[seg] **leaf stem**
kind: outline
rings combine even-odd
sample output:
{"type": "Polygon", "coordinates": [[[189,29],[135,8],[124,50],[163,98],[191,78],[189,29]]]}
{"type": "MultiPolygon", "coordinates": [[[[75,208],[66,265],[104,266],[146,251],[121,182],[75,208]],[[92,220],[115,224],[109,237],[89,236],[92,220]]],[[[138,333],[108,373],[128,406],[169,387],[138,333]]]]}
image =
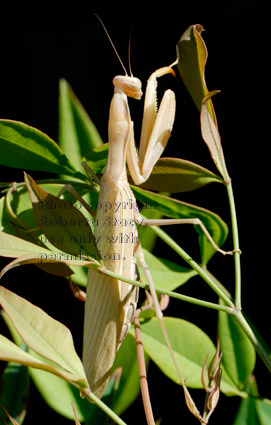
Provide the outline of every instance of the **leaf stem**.
{"type": "Polygon", "coordinates": [[[235,306],[237,311],[241,311],[242,307],[241,306],[241,274],[240,253],[239,242],[238,229],[236,211],[232,185],[230,180],[226,185],[229,201],[231,217],[232,229],[233,244],[234,250],[234,254],[235,276],[235,306]]]}
{"type": "Polygon", "coordinates": [[[169,235],[160,228],[156,226],[151,226],[152,230],[163,240],[178,254],[196,271],[213,290],[231,309],[235,310],[235,305],[220,287],[216,283],[212,278],[208,272],[206,271],[195,261],[172,239],[169,235]]]}
{"type": "Polygon", "coordinates": [[[91,392],[89,393],[84,393],[84,396],[92,403],[94,402],[97,406],[101,408],[114,422],[120,425],[128,425],[114,412],[103,402],[96,396],[91,392]]]}
{"type": "MultiPolygon", "coordinates": [[[[85,189],[89,191],[98,191],[89,183],[72,179],[72,180],[56,178],[57,179],[47,179],[37,180],[35,181],[39,184],[61,184],[65,185],[70,184],[80,188],[85,189]]],[[[5,193],[12,187],[14,183],[12,182],[8,182],[4,183],[0,183],[0,189],[1,187],[6,188],[1,191],[1,193],[5,193]]],[[[26,187],[25,186],[25,182],[21,182],[17,183],[16,181],[16,188],[26,187]]]]}
{"type": "MultiPolygon", "coordinates": [[[[155,292],[166,295],[170,297],[178,299],[182,301],[189,302],[193,304],[198,305],[216,310],[222,311],[229,314],[233,314],[234,308],[227,306],[221,305],[207,301],[181,294],[155,286],[155,292]]],[[[133,280],[117,274],[105,268],[97,270],[100,272],[108,275],[116,279],[126,282],[144,289],[149,289],[149,284],[142,282],[133,280]]]]}

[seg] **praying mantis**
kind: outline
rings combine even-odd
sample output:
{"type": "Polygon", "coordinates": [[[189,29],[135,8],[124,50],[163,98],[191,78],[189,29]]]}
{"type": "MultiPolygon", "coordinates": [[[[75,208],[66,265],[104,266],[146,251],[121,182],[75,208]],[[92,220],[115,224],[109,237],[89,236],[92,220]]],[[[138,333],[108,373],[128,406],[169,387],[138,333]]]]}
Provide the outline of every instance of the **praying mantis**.
{"type": "MultiPolygon", "coordinates": [[[[99,198],[99,205],[108,208],[105,222],[104,208],[99,209],[96,217],[95,238],[99,252],[107,253],[108,259],[103,256],[105,267],[116,273],[132,279],[136,279],[136,268],[133,258],[135,251],[141,263],[146,268],[138,240],[136,223],[142,224],[143,220],[136,211],[136,201],[128,183],[126,169],[126,157],[133,180],[137,183],[141,183],[147,179],[154,165],[160,156],[168,140],[173,123],[175,112],[175,97],[173,92],[169,90],[164,95],[156,120],[155,113],[156,78],[167,73],[173,73],[171,66],[158,69],[149,79],[145,105],[145,112],[142,130],[141,147],[138,160],[135,148],[133,132],[133,124],[130,117],[127,95],[140,100],[142,95],[141,88],[141,82],[136,78],[127,76],[118,76],[114,78],[114,95],[110,106],[109,123],[109,151],[107,163],[101,182],[99,198]],[[129,232],[132,240],[125,244],[129,232]],[[132,202],[133,208],[127,207],[132,202]]],[[[137,291],[133,286],[105,275],[99,275],[93,270],[89,269],[85,309],[83,362],[91,389],[96,395],[101,396],[106,386],[115,357],[117,349],[126,334],[136,309],[137,291]],[[97,324],[93,319],[97,313],[102,317],[97,324]]]]}
{"type": "MultiPolygon", "coordinates": [[[[207,230],[199,219],[182,219],[146,220],[141,217],[136,206],[136,201],[127,179],[126,160],[132,178],[135,184],[140,185],[148,179],[154,166],[164,151],[170,136],[174,121],[176,104],[174,92],[166,89],[157,113],[156,102],[157,79],[167,74],[174,74],[173,68],[175,62],[153,72],[147,82],[140,142],[138,155],[135,144],[133,125],[129,110],[128,96],[139,100],[142,96],[141,83],[139,79],[128,75],[126,71],[124,76],[117,76],[113,79],[114,93],[110,107],[108,129],[109,150],[107,162],[100,184],[99,204],[94,235],[97,247],[106,268],[114,273],[133,280],[139,278],[134,255],[143,269],[148,282],[156,315],[160,320],[161,326],[181,382],[185,386],[172,352],[163,322],[161,309],[155,291],[154,285],[139,242],[136,225],[165,225],[187,223],[200,225],[205,234],[216,249],[224,254],[226,253],[215,244],[207,230]]],[[[137,287],[89,268],[88,275],[85,308],[83,347],[83,363],[91,391],[100,398],[103,394],[110,376],[110,372],[118,349],[126,334],[135,315],[138,295],[137,287]]],[[[91,170],[83,163],[86,172],[93,177],[91,170]]]]}

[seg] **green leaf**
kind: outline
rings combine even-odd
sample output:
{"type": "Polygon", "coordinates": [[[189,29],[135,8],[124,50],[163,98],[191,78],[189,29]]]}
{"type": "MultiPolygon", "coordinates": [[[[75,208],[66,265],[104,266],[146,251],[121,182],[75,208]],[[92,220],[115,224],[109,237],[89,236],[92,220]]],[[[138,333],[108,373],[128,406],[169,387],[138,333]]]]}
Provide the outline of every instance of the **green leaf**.
{"type": "Polygon", "coordinates": [[[86,386],[86,382],[77,376],[69,372],[64,370],[45,362],[40,360],[26,352],[19,347],[8,339],[2,335],[0,335],[0,360],[9,362],[10,361],[14,362],[30,367],[41,369],[57,375],[71,382],[75,382],[82,386],[86,386]]]}
{"type": "MultiPolygon", "coordinates": [[[[43,370],[44,369],[29,368],[29,373],[34,383],[44,399],[50,407],[62,415],[70,419],[74,419],[72,407],[72,402],[74,405],[79,419],[83,421],[89,418],[91,410],[96,406],[90,404],[86,399],[81,397],[79,391],[72,386],[69,382],[65,381],[63,378],[43,370]]],[[[16,344],[19,345],[23,343],[12,322],[3,310],[1,314],[16,344]]],[[[42,361],[42,358],[36,354],[29,348],[29,354],[34,357],[36,356],[37,360],[42,361]]]]}
{"type": "Polygon", "coordinates": [[[42,370],[30,368],[30,372],[31,378],[45,401],[51,408],[61,415],[71,420],[74,419],[72,404],[74,405],[79,421],[85,422],[89,418],[92,407],[87,399],[80,397],[80,392],[68,382],[55,375],[46,372],[42,370]]]}
{"type": "Polygon", "coordinates": [[[103,173],[107,160],[109,145],[108,143],[104,143],[104,144],[98,147],[91,150],[83,159],[95,174],[99,174],[103,173]]]}
{"type": "MultiPolygon", "coordinates": [[[[25,224],[24,228],[28,228],[33,229],[37,226],[35,217],[27,188],[24,186],[22,187],[17,187],[15,191],[12,191],[9,195],[9,197],[7,193],[6,197],[8,197],[7,206],[7,214],[9,215],[9,219],[15,223],[18,227],[21,221],[25,224]],[[10,209],[12,210],[12,215],[9,210],[10,209]]],[[[40,182],[39,185],[44,191],[46,191],[55,196],[57,196],[61,189],[63,188],[64,184],[56,183],[44,183],[40,182]]],[[[69,201],[71,204],[76,203],[73,197],[67,192],[64,194],[69,196],[65,196],[65,200],[69,201]]],[[[82,205],[80,204],[77,209],[81,209],[82,205]]],[[[76,189],[80,192],[80,186],[76,189]]],[[[83,188],[83,193],[87,189],[83,188]]],[[[73,183],[76,184],[76,182],[73,183]]]]}
{"type": "MultiPolygon", "coordinates": [[[[234,317],[220,311],[219,310],[218,330],[220,338],[221,349],[223,353],[222,363],[234,383],[242,390],[248,378],[254,370],[256,359],[256,355],[254,347],[244,332],[234,319],[234,317]]],[[[223,304],[222,301],[219,302],[223,304]]]]}
{"type": "MultiPolygon", "coordinates": [[[[8,191],[6,195],[6,200],[5,207],[6,213],[10,221],[14,224],[13,229],[16,233],[14,234],[32,242],[37,243],[37,236],[35,232],[30,232],[23,237],[23,235],[17,233],[20,231],[34,229],[36,228],[36,222],[28,192],[26,187],[20,187],[13,191],[8,191]]],[[[38,240],[39,244],[41,242],[38,240]]]]}
{"type": "Polygon", "coordinates": [[[90,224],[90,219],[88,219],[76,208],[69,202],[54,196],[41,189],[30,176],[25,175],[25,180],[30,196],[36,218],[37,224],[42,233],[46,236],[51,244],[62,251],[66,252],[79,257],[84,256],[99,259],[99,255],[95,245],[95,241],[90,224]]]}
{"type": "MultiPolygon", "coordinates": [[[[175,357],[187,386],[193,388],[202,388],[201,377],[202,370],[207,354],[209,354],[209,360],[214,354],[216,349],[214,345],[207,335],[199,328],[193,324],[179,318],[165,317],[164,321],[168,335],[175,357]]],[[[158,318],[154,318],[141,324],[142,337],[144,349],[148,355],[165,374],[176,383],[180,384],[176,370],[170,355],[161,330],[160,324],[158,318]]],[[[239,395],[243,395],[230,379],[223,369],[221,388],[223,392],[239,395]]],[[[134,332],[133,328],[130,333],[134,332]]]]}
{"type": "Polygon", "coordinates": [[[60,173],[81,179],[86,180],[84,174],[76,170],[70,162],[64,153],[56,143],[45,134],[38,130],[23,123],[9,120],[0,120],[0,164],[7,166],[16,168],[42,171],[56,173],[60,173]]]}
{"type": "MultiPolygon", "coordinates": [[[[197,274],[194,270],[184,267],[170,261],[160,258],[156,257],[148,251],[144,250],[144,256],[149,268],[154,282],[157,287],[164,289],[173,291],[174,290],[188,281],[189,279],[197,274]]],[[[143,282],[148,283],[145,276],[144,272],[140,266],[138,265],[140,272],[140,278],[143,282]]]]}
{"type": "Polygon", "coordinates": [[[62,253],[57,254],[39,245],[34,244],[30,242],[12,235],[7,234],[3,232],[0,232],[0,256],[15,258],[17,259],[10,263],[0,272],[0,278],[9,270],[19,265],[28,264],[35,264],[43,270],[56,275],[64,277],[71,275],[74,272],[65,264],[84,265],[90,264],[90,262],[82,262],[71,259],[66,254],[66,256],[62,253]],[[58,261],[55,265],[56,259],[58,261]]]}
{"type": "MultiPolygon", "coordinates": [[[[162,191],[173,193],[191,191],[210,183],[215,182],[223,183],[223,180],[217,175],[205,168],[192,162],[177,158],[160,158],[154,167],[152,172],[148,180],[139,187],[149,189],[149,190],[162,191]]],[[[86,155],[84,159],[95,174],[101,174],[103,171],[107,161],[108,147],[108,142],[99,147],[94,149],[86,155]]],[[[134,184],[129,174],[129,169],[127,171],[130,184],[134,184]]]]}
{"type": "MultiPolygon", "coordinates": [[[[96,270],[100,268],[102,264],[94,260],[85,260],[76,258],[72,255],[59,252],[45,251],[47,250],[43,249],[38,253],[32,253],[23,255],[17,258],[11,262],[3,268],[0,274],[1,279],[5,273],[15,267],[20,265],[31,264],[35,264],[38,266],[50,265],[55,266],[66,264],[70,266],[85,267],[91,268],[96,270]]],[[[69,268],[65,275],[62,266],[60,270],[53,270],[57,276],[68,276],[72,273],[69,268]]],[[[16,239],[20,240],[19,238],[16,239]]]]}
{"type": "MultiPolygon", "coordinates": [[[[213,182],[223,183],[223,181],[220,177],[203,167],[192,162],[177,158],[160,158],[154,167],[152,172],[148,180],[139,187],[157,191],[174,193],[191,191],[213,182]]],[[[133,184],[131,177],[129,182],[133,184]]]]}
{"type": "Polygon", "coordinates": [[[271,400],[263,399],[260,398],[258,392],[256,381],[254,376],[252,375],[249,380],[246,386],[246,390],[249,394],[247,398],[246,398],[241,401],[239,410],[235,419],[233,425],[270,425],[271,411],[271,400]]]}
{"type": "Polygon", "coordinates": [[[72,281],[76,284],[80,286],[86,287],[87,283],[88,269],[87,267],[82,267],[70,266],[70,267],[74,273],[72,276],[72,281]]]}
{"type": "Polygon", "coordinates": [[[80,359],[75,351],[71,334],[68,328],[48,315],[42,310],[21,297],[0,286],[0,303],[14,325],[17,331],[27,346],[43,357],[58,365],[66,371],[75,376],[78,381],[80,381],[87,386],[83,366],[80,359]]]}
{"type": "MultiPolygon", "coordinates": [[[[219,216],[212,212],[203,208],[197,206],[182,202],[181,201],[147,191],[138,187],[132,186],[132,189],[137,199],[145,205],[149,205],[157,211],[170,218],[178,218],[182,219],[193,218],[199,218],[205,226],[216,243],[220,248],[228,236],[228,229],[226,224],[219,216]]],[[[207,263],[216,251],[209,241],[197,225],[196,228],[200,235],[201,260],[203,265],[206,265],[207,263]]]]}
{"type": "Polygon", "coordinates": [[[0,255],[17,259],[7,265],[0,273],[0,279],[9,270],[19,265],[28,264],[35,264],[43,269],[43,266],[55,266],[49,271],[60,276],[68,276],[73,273],[71,269],[64,265],[95,267],[100,264],[94,260],[90,261],[86,261],[77,259],[70,255],[59,252],[55,253],[45,248],[22,239],[15,236],[0,232],[0,255]]]}
{"type": "MultiPolygon", "coordinates": [[[[205,69],[207,58],[207,48],[201,36],[202,31],[205,29],[200,25],[191,25],[184,33],[180,39],[177,46],[178,69],[183,81],[191,96],[199,111],[201,110],[203,100],[208,93],[208,90],[205,81],[205,69]]],[[[213,121],[216,125],[216,117],[211,99],[208,99],[207,106],[213,121]]]]}
{"type": "Polygon", "coordinates": [[[40,246],[12,235],[0,231],[0,255],[5,257],[16,258],[29,254],[35,254],[39,255],[41,252],[46,254],[49,256],[52,252],[40,246]]]}
{"type": "MultiPolygon", "coordinates": [[[[28,368],[17,363],[9,362],[6,367],[1,377],[1,389],[0,402],[14,419],[20,424],[22,424],[26,413],[26,409],[28,397],[29,385],[29,379],[28,368]]],[[[0,407],[0,423],[4,423],[4,418],[7,418],[4,412],[0,407]]]]}
{"type": "MultiPolygon", "coordinates": [[[[42,252],[44,248],[47,252],[47,246],[39,239],[35,231],[27,231],[36,227],[36,222],[31,203],[29,198],[29,194],[25,187],[22,187],[12,193],[12,197],[10,200],[10,192],[7,193],[5,201],[3,204],[3,214],[2,216],[3,220],[2,225],[5,232],[13,234],[16,233],[17,237],[23,240],[39,246],[39,252],[42,252]],[[9,225],[12,221],[13,226],[9,225]]],[[[59,264],[48,263],[46,264],[36,264],[39,268],[48,273],[63,277],[71,275],[72,273],[71,269],[65,264],[57,263],[59,264]]],[[[17,250],[17,246],[16,239],[9,238],[8,244],[13,243],[16,252],[17,250]]],[[[32,251],[28,248],[27,252],[21,253],[20,256],[24,255],[28,252],[35,252],[36,248],[31,245],[32,251]]],[[[0,256],[1,254],[1,248],[6,248],[5,243],[3,246],[3,241],[0,236],[0,256]]],[[[1,255],[4,255],[3,251],[1,255]]]]}
{"type": "Polygon", "coordinates": [[[202,136],[210,151],[213,159],[218,169],[226,182],[230,180],[226,167],[219,133],[214,109],[211,97],[219,91],[215,90],[209,93],[205,81],[205,69],[207,58],[207,48],[201,36],[203,29],[202,25],[191,25],[182,36],[177,45],[178,67],[181,77],[197,107],[201,114],[201,126],[202,136]]]}
{"type": "MultiPolygon", "coordinates": [[[[198,328],[187,321],[175,318],[165,317],[164,321],[174,354],[184,379],[188,387],[198,388],[202,388],[201,379],[201,372],[207,353],[214,353],[214,347],[210,339],[198,328]]],[[[170,357],[160,326],[159,320],[155,317],[150,320],[141,324],[142,337],[143,341],[144,349],[150,357],[163,372],[171,379],[175,382],[179,384],[179,379],[173,363],[170,357]]]]}
{"type": "MultiPolygon", "coordinates": [[[[0,201],[0,207],[2,210],[2,229],[5,233],[14,234],[22,239],[26,240],[42,247],[55,251],[56,249],[44,235],[40,236],[40,230],[30,231],[38,226],[37,225],[28,190],[24,187],[19,187],[13,192],[8,191],[5,198],[0,201]],[[10,224],[11,221],[13,225],[10,224]]],[[[48,264],[38,265],[38,267],[47,272],[57,275],[66,276],[71,273],[67,273],[67,266],[59,264],[47,263],[48,264]]],[[[40,187],[51,194],[56,196],[63,187],[63,184],[53,183],[41,183],[40,187]]],[[[77,200],[67,192],[64,192],[65,200],[71,204],[69,205],[74,205],[77,210],[84,210],[82,203],[77,200]]],[[[90,196],[90,200],[85,200],[88,204],[92,206],[97,204],[97,194],[92,192],[87,192],[90,196]]],[[[83,197],[86,190],[86,188],[82,187],[82,183],[74,182],[76,189],[83,197]]]]}
{"type": "Polygon", "coordinates": [[[0,232],[6,232],[4,233],[14,234],[16,233],[15,230],[10,221],[10,218],[7,212],[5,197],[2,197],[0,200],[0,232]]]}
{"type": "Polygon", "coordinates": [[[103,143],[97,130],[87,113],[73,92],[66,80],[62,79],[61,78],[59,86],[60,91],[59,104],[59,136],[58,140],[59,144],[76,169],[81,169],[81,158],[92,149],[102,144],[103,143]]]}
{"type": "MultiPolygon", "coordinates": [[[[205,168],[192,162],[177,158],[160,158],[154,167],[149,179],[139,187],[157,191],[163,191],[173,193],[191,191],[210,183],[215,182],[223,183],[223,180],[217,175],[205,168]]],[[[108,142],[99,147],[94,149],[87,154],[84,159],[95,174],[101,174],[103,171],[107,161],[108,147],[108,142]]],[[[134,184],[129,174],[129,169],[127,169],[128,177],[130,184],[134,184]]]]}
{"type": "Polygon", "coordinates": [[[229,182],[230,178],[228,174],[226,166],[222,147],[221,142],[220,134],[219,133],[217,124],[214,122],[208,109],[208,99],[213,93],[209,93],[203,101],[200,115],[202,136],[209,149],[213,160],[217,168],[223,177],[225,182],[229,182]]]}

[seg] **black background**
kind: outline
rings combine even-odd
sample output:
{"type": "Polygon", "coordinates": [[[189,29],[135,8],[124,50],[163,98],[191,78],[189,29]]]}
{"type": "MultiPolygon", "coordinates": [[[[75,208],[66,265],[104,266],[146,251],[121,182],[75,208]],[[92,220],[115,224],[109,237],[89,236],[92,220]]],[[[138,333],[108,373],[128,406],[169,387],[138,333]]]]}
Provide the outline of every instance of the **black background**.
{"type": "MultiPolygon", "coordinates": [[[[243,309],[262,333],[265,339],[270,341],[269,287],[270,275],[268,268],[270,227],[268,209],[270,160],[269,160],[267,123],[269,110],[267,100],[267,60],[268,59],[266,13],[259,2],[255,7],[224,2],[213,5],[194,2],[189,4],[164,4],[148,10],[149,2],[140,9],[135,5],[128,3],[125,9],[118,3],[114,7],[80,8],[75,5],[67,22],[62,16],[60,27],[53,27],[50,17],[45,24],[37,24],[39,20],[30,20],[15,29],[11,26],[2,33],[2,63],[0,71],[0,117],[24,122],[43,131],[57,141],[58,93],[59,78],[65,78],[90,115],[103,139],[107,141],[108,110],[113,91],[112,78],[123,71],[94,12],[102,18],[123,61],[127,65],[128,40],[132,29],[131,61],[133,74],[145,84],[152,71],[175,61],[175,44],[189,25],[200,24],[206,29],[203,35],[209,54],[206,71],[206,80],[209,90],[220,89],[221,93],[215,97],[214,102],[227,165],[235,194],[242,253],[243,309]]],[[[45,309],[47,313],[66,324],[72,330],[78,353],[81,349],[83,307],[71,295],[65,281],[41,273],[33,266],[26,266],[10,272],[3,279],[2,284],[45,309]]],[[[159,81],[159,95],[168,87],[175,91],[177,100],[177,113],[173,134],[164,155],[188,159],[216,172],[208,150],[201,138],[198,112],[177,74],[176,79],[168,75],[159,81]]],[[[165,418],[164,424],[171,423],[178,417],[186,423],[197,423],[185,411],[181,389],[170,383],[152,366],[149,370],[155,417],[165,418]],[[179,398],[175,406],[172,399],[177,393],[179,398]]],[[[229,224],[229,212],[226,193],[222,186],[213,184],[189,194],[181,194],[178,198],[216,211],[229,224]]],[[[199,325],[215,342],[216,334],[215,322],[218,314],[203,308],[172,301],[168,314],[176,314],[199,325]]],[[[58,425],[71,423],[48,409],[33,386],[25,425],[41,422],[41,416],[58,425]]],[[[216,254],[208,267],[233,292],[233,260],[216,254]]],[[[240,400],[223,396],[212,420],[217,423],[232,423],[240,400]]],[[[176,237],[178,231],[179,243],[196,258],[198,254],[194,247],[195,232],[186,226],[168,231],[176,237]]],[[[182,292],[216,301],[212,293],[200,279],[194,279],[182,292]]],[[[269,375],[258,358],[256,374],[261,395],[271,399],[269,375]]],[[[140,401],[123,416],[128,424],[145,423],[140,401]]],[[[131,101],[130,105],[136,133],[138,137],[142,113],[142,102],[131,101]]],[[[1,181],[22,181],[22,170],[1,168],[1,181]]],[[[173,260],[177,259],[159,242],[155,253],[173,260]]],[[[230,237],[224,247],[231,249],[230,237]]]]}

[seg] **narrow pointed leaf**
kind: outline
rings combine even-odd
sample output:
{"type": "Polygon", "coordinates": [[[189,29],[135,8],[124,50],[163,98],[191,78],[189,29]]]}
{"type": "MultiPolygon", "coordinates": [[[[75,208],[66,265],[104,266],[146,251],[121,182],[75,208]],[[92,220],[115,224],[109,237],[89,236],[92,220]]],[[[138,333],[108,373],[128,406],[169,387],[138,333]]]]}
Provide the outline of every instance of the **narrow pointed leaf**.
{"type": "Polygon", "coordinates": [[[74,273],[67,265],[60,262],[56,264],[47,262],[47,264],[42,264],[42,262],[45,263],[44,259],[57,259],[56,254],[42,246],[29,242],[25,240],[9,234],[0,231],[0,255],[6,257],[17,258],[17,261],[14,261],[6,266],[0,273],[0,278],[9,270],[14,267],[18,265],[27,264],[36,264],[43,270],[58,276],[67,277],[74,273]]]}
{"type": "Polygon", "coordinates": [[[220,338],[221,350],[223,354],[222,362],[230,377],[240,389],[243,389],[247,380],[254,370],[256,359],[256,355],[254,347],[244,332],[236,322],[233,317],[220,311],[219,313],[218,330],[220,338]]]}
{"type": "Polygon", "coordinates": [[[271,400],[265,399],[261,399],[259,395],[256,381],[254,376],[252,375],[249,379],[246,386],[246,390],[248,394],[248,397],[242,400],[237,414],[235,419],[233,425],[270,425],[271,411],[271,400]]]}
{"type": "Polygon", "coordinates": [[[7,213],[5,198],[6,197],[2,197],[0,200],[0,232],[5,232],[11,234],[15,234],[15,231],[10,221],[10,219],[7,213]]]}
{"type": "Polygon", "coordinates": [[[56,143],[45,134],[40,131],[21,122],[6,120],[0,120],[0,164],[11,167],[42,171],[48,172],[65,174],[85,180],[84,174],[76,170],[70,162],[64,153],[56,143]]]}
{"type": "Polygon", "coordinates": [[[24,342],[34,351],[40,355],[53,362],[72,374],[84,380],[85,378],[84,370],[80,359],[75,351],[71,334],[68,328],[48,315],[42,310],[29,302],[0,286],[0,302],[3,308],[8,315],[24,342]]]}
{"type": "MultiPolygon", "coordinates": [[[[19,257],[12,261],[8,265],[3,268],[0,274],[1,279],[5,273],[15,267],[28,264],[35,264],[40,267],[41,266],[47,266],[51,265],[56,267],[60,265],[61,269],[60,274],[56,271],[55,272],[56,275],[61,274],[60,275],[64,277],[62,265],[67,265],[76,267],[86,267],[98,270],[102,264],[94,260],[88,260],[80,259],[69,254],[59,252],[55,253],[51,251],[46,252],[44,250],[39,253],[35,254],[26,254],[19,257]]],[[[68,276],[72,273],[69,268],[66,276],[68,276]]]]}
{"type": "MultiPolygon", "coordinates": [[[[1,387],[0,402],[3,407],[4,405],[6,409],[15,420],[20,424],[22,424],[25,416],[28,398],[29,384],[29,377],[28,368],[19,364],[13,362],[9,362],[6,367],[1,377],[1,387]]],[[[6,415],[5,416],[3,411],[0,407],[0,423],[3,423],[3,419],[6,415]]]]}
{"type": "Polygon", "coordinates": [[[189,92],[201,114],[201,126],[202,136],[210,151],[213,159],[218,169],[227,183],[229,179],[224,159],[218,127],[213,105],[211,98],[217,91],[209,92],[206,85],[205,78],[205,69],[207,58],[207,48],[201,36],[203,29],[202,25],[191,25],[185,32],[179,41],[177,46],[178,68],[181,76],[189,92]]]}
{"type": "MultiPolygon", "coordinates": [[[[27,188],[25,187],[20,187],[15,191],[6,195],[6,202],[3,202],[3,210],[2,218],[3,230],[7,233],[16,234],[17,237],[40,246],[39,253],[43,252],[48,254],[47,249],[55,251],[54,247],[44,235],[38,236],[37,231],[28,231],[37,227],[37,224],[27,188]],[[10,219],[14,225],[10,227],[10,219]]],[[[58,262],[57,264],[49,263],[45,264],[43,261],[43,264],[36,264],[39,268],[48,273],[59,276],[68,276],[72,273],[69,267],[62,263],[58,262]]],[[[46,191],[48,191],[54,195],[57,195],[64,184],[48,183],[50,184],[41,184],[41,188],[46,191]]],[[[79,201],[75,201],[75,207],[80,210],[84,208],[79,201]]],[[[91,198],[90,205],[95,204],[96,197],[93,197],[93,193],[91,193],[91,198]]],[[[72,205],[74,198],[68,199],[64,198],[72,205]]],[[[17,242],[14,241],[14,245],[17,249],[17,242]]],[[[6,246],[5,242],[2,247],[1,242],[0,244],[1,248],[6,246]]],[[[77,188],[80,192],[81,185],[77,188]]],[[[4,197],[0,202],[5,201],[4,197]]],[[[82,188],[83,192],[86,188],[82,188]]],[[[40,258],[44,258],[42,254],[40,258]]],[[[33,253],[36,250],[32,250],[33,253]]]]}
{"type": "Polygon", "coordinates": [[[37,254],[44,253],[48,255],[53,253],[45,248],[28,241],[6,233],[4,232],[0,232],[0,255],[5,257],[16,258],[29,254],[37,254]]]}
{"type": "MultiPolygon", "coordinates": [[[[1,354],[6,354],[7,358],[12,358],[17,351],[17,357],[15,357],[15,362],[25,365],[30,367],[29,372],[41,393],[43,397],[47,402],[45,391],[47,392],[47,397],[50,398],[50,394],[55,393],[54,388],[60,388],[62,382],[63,388],[59,392],[67,395],[67,388],[69,388],[68,393],[75,395],[73,401],[76,406],[78,405],[82,407],[80,411],[85,412],[85,409],[89,404],[86,399],[82,399],[79,394],[72,384],[77,381],[79,385],[85,383],[78,381],[78,376],[75,376],[61,369],[36,353],[24,344],[14,325],[5,311],[2,309],[1,314],[15,343],[14,345],[8,338],[3,337],[3,341],[0,345],[0,359],[2,359],[1,354]],[[19,353],[26,353],[21,348],[23,344],[27,349],[28,358],[24,358],[22,354],[21,358],[19,353]],[[46,388],[45,380],[48,386],[51,383],[50,391],[42,390],[41,388],[43,384],[46,388]],[[35,379],[39,380],[40,375],[42,377],[40,385],[35,379]],[[1,348],[5,347],[4,352],[1,348]]],[[[62,394],[55,394],[55,404],[61,395],[62,394]]],[[[61,411],[61,406],[57,406],[60,410],[56,411],[61,411]]]]}
{"type": "Polygon", "coordinates": [[[216,165],[216,166],[223,177],[225,182],[229,182],[230,178],[228,174],[224,158],[223,149],[222,150],[221,140],[217,125],[214,122],[209,112],[208,108],[207,101],[204,100],[202,104],[200,119],[201,121],[201,128],[202,136],[210,151],[212,158],[216,165]]]}
{"type": "MultiPolygon", "coordinates": [[[[177,158],[160,158],[154,168],[148,180],[139,187],[149,189],[149,190],[162,191],[173,193],[191,191],[210,183],[215,182],[223,183],[223,179],[209,170],[199,165],[189,161],[177,158]]],[[[102,173],[106,164],[108,151],[108,144],[105,144],[100,147],[93,149],[84,159],[96,175],[102,173]]],[[[134,183],[129,175],[129,169],[127,169],[130,184],[134,183]]]]}
{"type": "MultiPolygon", "coordinates": [[[[23,187],[18,187],[15,191],[10,194],[6,196],[6,204],[7,214],[9,214],[9,219],[18,227],[22,221],[25,226],[24,228],[35,229],[37,226],[28,190],[25,186],[23,187]]],[[[63,183],[42,183],[42,181],[38,183],[41,188],[45,191],[55,196],[57,196],[60,191],[63,187],[63,183]]],[[[77,209],[82,210],[83,208],[80,202],[75,200],[68,192],[64,192],[64,199],[77,207],[77,209]]],[[[82,195],[84,194],[88,185],[80,182],[84,187],[81,189],[82,195]]],[[[75,189],[80,193],[80,185],[75,189]]],[[[74,185],[79,184],[74,181],[74,185]]],[[[30,232],[30,235],[34,232],[30,232]]]]}
{"type": "Polygon", "coordinates": [[[55,374],[60,377],[68,381],[78,383],[79,385],[86,386],[86,382],[84,378],[78,376],[45,362],[38,359],[31,354],[27,353],[7,338],[0,334],[0,360],[9,362],[11,361],[29,367],[37,368],[55,374]]]}
{"type": "Polygon", "coordinates": [[[61,78],[59,88],[60,88],[59,107],[59,136],[58,140],[59,144],[76,169],[81,170],[81,158],[92,149],[102,144],[103,143],[96,128],[83,107],[73,92],[66,80],[62,79],[61,78]]]}
{"type": "MultiPolygon", "coordinates": [[[[177,46],[178,68],[183,81],[199,111],[201,111],[202,102],[204,98],[208,93],[208,91],[205,80],[205,68],[208,54],[206,46],[201,36],[204,29],[201,25],[191,25],[184,33],[180,39],[177,46]]],[[[216,117],[211,99],[208,99],[207,106],[213,122],[216,123],[216,117]]]]}
{"type": "Polygon", "coordinates": [[[249,396],[248,398],[242,399],[237,415],[232,425],[270,425],[271,411],[271,402],[266,400],[249,396]]]}
{"type": "MultiPolygon", "coordinates": [[[[177,158],[161,158],[154,167],[152,172],[147,181],[139,187],[151,190],[173,193],[184,192],[191,191],[211,183],[216,182],[223,183],[223,180],[217,175],[195,163],[177,158]]],[[[130,177],[131,185],[133,183],[130,177]]]]}
{"type": "Polygon", "coordinates": [[[36,218],[37,224],[41,231],[56,248],[76,256],[87,256],[91,258],[99,259],[99,256],[90,224],[90,219],[88,219],[77,209],[68,202],[52,195],[40,188],[30,176],[25,175],[26,185],[28,189],[36,218]]]}

